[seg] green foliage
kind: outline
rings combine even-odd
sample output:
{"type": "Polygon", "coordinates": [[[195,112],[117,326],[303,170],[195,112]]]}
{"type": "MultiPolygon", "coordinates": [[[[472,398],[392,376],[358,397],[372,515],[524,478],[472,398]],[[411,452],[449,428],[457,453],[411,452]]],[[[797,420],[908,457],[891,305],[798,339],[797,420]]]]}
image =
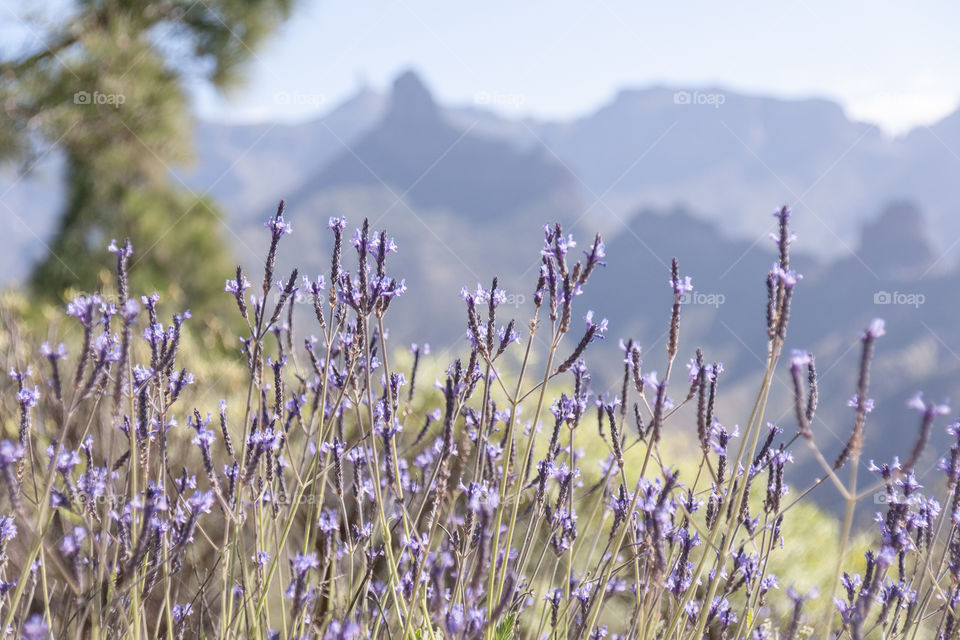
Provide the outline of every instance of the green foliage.
{"type": "Polygon", "coordinates": [[[516,617],[516,614],[510,614],[501,621],[497,626],[494,636],[495,640],[510,640],[517,636],[514,629],[516,617]]]}
{"type": "Polygon", "coordinates": [[[220,234],[219,214],[205,198],[171,181],[170,166],[189,160],[190,125],[183,80],[204,77],[219,87],[236,81],[242,64],[257,45],[292,9],[292,0],[212,0],[196,2],[176,1],[167,2],[127,1],[79,2],[59,14],[56,24],[32,24],[29,28],[43,34],[43,46],[0,61],[0,104],[0,157],[25,163],[53,148],[61,153],[66,163],[67,196],[60,226],[42,263],[37,266],[32,283],[36,292],[57,299],[67,288],[88,288],[110,261],[101,250],[112,236],[131,237],[141,257],[134,286],[153,287],[170,280],[178,285],[173,297],[196,308],[205,305],[231,263],[220,234]]]}

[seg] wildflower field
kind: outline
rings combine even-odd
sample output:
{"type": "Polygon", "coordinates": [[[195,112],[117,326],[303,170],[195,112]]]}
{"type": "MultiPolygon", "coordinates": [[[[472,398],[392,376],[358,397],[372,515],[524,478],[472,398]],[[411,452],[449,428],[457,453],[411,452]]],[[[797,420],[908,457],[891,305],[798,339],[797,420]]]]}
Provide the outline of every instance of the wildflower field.
{"type": "Polygon", "coordinates": [[[407,288],[402,275],[389,270],[394,239],[364,222],[352,233],[342,217],[328,222],[333,244],[329,273],[313,279],[275,269],[291,227],[281,205],[265,226],[270,242],[262,277],[228,272],[219,307],[240,333],[220,345],[205,341],[187,309],[170,310],[154,292],[129,290],[136,249],[127,241],[109,244],[117,268],[107,289],[72,299],[61,318],[26,321],[4,308],[3,440],[0,444],[0,617],[7,636],[25,638],[456,638],[460,639],[621,638],[657,639],[956,638],[960,584],[960,422],[947,426],[949,407],[914,396],[916,444],[898,460],[875,461],[873,486],[857,486],[862,444],[870,435],[870,368],[873,351],[883,348],[884,322],[878,318],[862,330],[859,375],[851,381],[849,440],[837,460],[826,459],[817,447],[818,378],[814,355],[789,342],[790,307],[803,278],[790,267],[790,209],[777,210],[779,258],[766,276],[767,361],[751,409],[742,415],[717,415],[724,367],[704,352],[678,353],[684,296],[693,286],[676,261],[663,275],[663,299],[643,303],[667,331],[666,350],[645,351],[628,336],[611,336],[601,309],[581,309],[576,298],[605,263],[602,237],[578,243],[558,225],[546,225],[537,280],[529,282],[533,316],[512,318],[494,271],[487,286],[463,288],[463,346],[454,362],[437,362],[429,352],[431,314],[424,308],[419,345],[394,344],[388,332],[391,304],[407,288]],[[621,339],[623,382],[612,390],[594,388],[587,365],[592,342],[621,339]],[[934,428],[956,435],[935,482],[921,488],[913,473],[934,428]],[[768,423],[767,401],[778,365],[790,372],[796,405],[790,421],[768,423]],[[801,447],[820,462],[821,475],[810,487],[788,487],[784,473],[801,447]],[[820,485],[841,495],[845,506],[839,523],[810,507],[810,493],[820,485]],[[857,514],[876,509],[875,527],[860,534],[857,514]],[[313,308],[307,325],[295,311],[301,302],[313,308]],[[44,336],[69,335],[64,344],[44,336]]]}

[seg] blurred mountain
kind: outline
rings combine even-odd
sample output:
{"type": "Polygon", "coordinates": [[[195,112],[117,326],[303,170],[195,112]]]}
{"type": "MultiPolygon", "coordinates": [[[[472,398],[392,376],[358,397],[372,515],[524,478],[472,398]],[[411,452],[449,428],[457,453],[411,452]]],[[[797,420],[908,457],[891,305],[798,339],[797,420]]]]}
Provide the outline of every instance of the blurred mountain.
{"type": "Polygon", "coordinates": [[[315,176],[307,176],[302,192],[292,195],[294,202],[313,193],[350,187],[386,187],[415,206],[428,209],[443,208],[455,215],[465,216],[481,222],[496,218],[514,219],[520,211],[556,191],[566,191],[575,196],[574,178],[563,166],[542,149],[520,150],[503,141],[472,133],[472,127],[462,130],[449,123],[418,76],[410,71],[395,80],[388,108],[379,123],[347,149],[343,149],[315,176]]]}
{"type": "Polygon", "coordinates": [[[265,210],[276,206],[278,192],[288,196],[299,188],[305,179],[316,174],[332,159],[351,145],[380,119],[386,106],[386,97],[365,87],[320,119],[297,125],[281,124],[228,125],[200,122],[196,124],[194,145],[196,160],[192,167],[178,172],[178,177],[193,190],[213,196],[229,215],[231,220],[244,224],[259,220],[265,210]]]}
{"type": "Polygon", "coordinates": [[[917,206],[909,202],[894,202],[887,206],[877,218],[864,224],[856,254],[863,263],[880,278],[921,278],[929,270],[935,268],[938,256],[924,215],[917,206]]]}
{"type": "MultiPolygon", "coordinates": [[[[871,125],[850,121],[837,104],[820,99],[792,100],[744,95],[718,88],[680,89],[661,87],[623,90],[595,111],[564,123],[505,117],[482,102],[465,106],[439,105],[416,73],[405,72],[386,95],[365,87],[318,119],[298,124],[227,125],[198,121],[195,131],[195,163],[174,170],[177,179],[194,191],[212,195],[228,213],[227,225],[237,234],[245,223],[258,219],[282,196],[292,201],[321,191],[385,185],[412,205],[483,218],[513,216],[510,206],[530,207],[554,197],[561,183],[574,218],[612,233],[620,232],[638,209],[684,207],[699,216],[719,221],[725,233],[755,239],[768,231],[772,222],[764,213],[780,202],[790,202],[797,213],[796,228],[814,254],[831,257],[851,253],[862,225],[892,201],[909,201],[926,213],[934,232],[937,263],[954,262],[960,243],[960,193],[953,187],[960,167],[960,111],[929,127],[922,127],[893,140],[871,125]]],[[[0,241],[12,269],[4,269],[4,281],[19,279],[36,250],[28,239],[48,237],[58,202],[55,162],[47,162],[25,182],[0,173],[0,200],[19,213],[30,207],[29,227],[0,241]]]]}
{"type": "MultiPolygon", "coordinates": [[[[837,104],[820,99],[790,100],[744,95],[718,88],[678,89],[663,87],[625,89],[595,111],[565,123],[508,118],[489,107],[494,98],[466,106],[438,105],[419,76],[409,71],[398,77],[388,95],[364,87],[318,119],[298,124],[227,125],[198,121],[195,130],[195,163],[174,169],[175,178],[196,192],[213,196],[228,214],[227,224],[236,235],[283,196],[292,202],[319,192],[385,186],[412,205],[480,218],[510,218],[514,206],[534,208],[562,191],[574,220],[617,234],[637,210],[683,207],[701,217],[719,221],[725,233],[754,240],[767,232],[772,223],[765,213],[781,202],[790,202],[797,213],[796,228],[812,252],[822,256],[848,255],[856,244],[861,226],[892,201],[910,201],[927,214],[935,236],[936,263],[953,262],[960,242],[960,193],[953,187],[960,167],[960,111],[933,125],[893,140],[871,125],[850,121],[837,104]]],[[[11,267],[1,277],[6,281],[18,279],[37,250],[30,238],[49,236],[58,200],[56,163],[47,161],[24,182],[0,173],[0,200],[19,214],[30,208],[29,227],[0,241],[11,267]]]]}
{"type": "MultiPolygon", "coordinates": [[[[836,220],[836,233],[847,238],[858,222],[853,203],[862,198],[865,175],[875,175],[891,144],[874,126],[849,121],[838,105],[822,100],[784,100],[740,95],[718,89],[685,92],[659,87],[621,92],[610,103],[572,123],[545,126],[544,141],[567,159],[593,193],[609,193],[610,205],[621,214],[640,204],[668,207],[679,203],[722,219],[727,230],[757,234],[756,216],[746,212],[756,211],[759,201],[790,200],[798,210],[806,204],[819,213],[843,211],[842,220],[836,220]],[[828,210],[819,194],[828,190],[834,192],[828,210]]],[[[822,229],[811,224],[818,236],[822,229]]]]}

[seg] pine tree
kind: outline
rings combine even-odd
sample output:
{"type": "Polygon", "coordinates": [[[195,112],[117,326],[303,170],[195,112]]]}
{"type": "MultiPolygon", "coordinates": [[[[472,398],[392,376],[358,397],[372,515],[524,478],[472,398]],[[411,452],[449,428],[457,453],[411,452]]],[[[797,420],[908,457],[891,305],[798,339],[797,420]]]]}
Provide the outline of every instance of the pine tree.
{"type": "Polygon", "coordinates": [[[25,18],[26,29],[39,34],[43,42],[0,61],[0,155],[21,162],[53,148],[65,161],[66,196],[61,220],[45,257],[36,265],[30,282],[36,294],[60,296],[69,288],[90,291],[110,266],[112,256],[103,250],[112,238],[131,238],[136,248],[133,290],[152,290],[164,282],[176,282],[171,298],[197,309],[222,287],[223,276],[232,270],[222,215],[213,203],[176,181],[170,167],[189,161],[191,129],[185,85],[200,79],[224,88],[236,82],[243,63],[268,33],[290,14],[293,0],[77,0],[54,16],[25,18]]]}

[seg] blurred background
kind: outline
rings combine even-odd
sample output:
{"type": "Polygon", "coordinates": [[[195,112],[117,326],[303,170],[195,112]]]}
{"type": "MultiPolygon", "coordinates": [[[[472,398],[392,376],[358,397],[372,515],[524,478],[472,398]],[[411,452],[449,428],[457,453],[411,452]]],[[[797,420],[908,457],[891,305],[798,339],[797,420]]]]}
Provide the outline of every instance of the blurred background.
{"type": "MultiPolygon", "coordinates": [[[[454,3],[435,1],[206,0],[153,2],[94,0],[6,1],[0,4],[0,281],[25,314],[103,287],[112,257],[103,250],[112,237],[131,237],[135,245],[134,287],[192,309],[205,328],[225,332],[223,283],[238,262],[257,274],[265,240],[262,224],[283,197],[295,230],[283,262],[311,275],[328,271],[328,217],[387,228],[400,245],[393,272],[407,278],[408,293],[391,306],[393,343],[431,342],[435,359],[445,363],[467,350],[460,289],[499,276],[521,323],[529,316],[544,222],[558,221],[585,246],[599,230],[607,240],[607,267],[595,276],[581,306],[610,319],[609,337],[588,356],[597,388],[615,388],[622,366],[617,339],[633,338],[643,345],[647,369],[662,368],[671,294],[667,282],[672,255],[695,285],[685,301],[681,351],[725,362],[723,421],[745,422],[765,353],[765,275],[773,259],[774,208],[793,207],[795,265],[805,276],[794,301],[789,345],[815,352],[822,378],[821,410],[814,430],[828,457],[841,449],[849,434],[860,331],[877,315],[886,319],[888,332],[878,346],[864,466],[910,448],[918,419],[904,404],[919,389],[930,399],[960,398],[960,266],[960,49],[955,47],[960,5],[929,2],[921,12],[904,3],[802,1],[789,4],[639,3],[623,0],[454,3]]],[[[794,430],[788,379],[776,386],[769,419],[794,430]]],[[[947,436],[939,426],[922,468],[933,469],[947,436]]],[[[815,467],[799,452],[798,476],[812,475],[815,467]]],[[[829,507],[837,497],[826,487],[815,498],[829,507]]]]}

